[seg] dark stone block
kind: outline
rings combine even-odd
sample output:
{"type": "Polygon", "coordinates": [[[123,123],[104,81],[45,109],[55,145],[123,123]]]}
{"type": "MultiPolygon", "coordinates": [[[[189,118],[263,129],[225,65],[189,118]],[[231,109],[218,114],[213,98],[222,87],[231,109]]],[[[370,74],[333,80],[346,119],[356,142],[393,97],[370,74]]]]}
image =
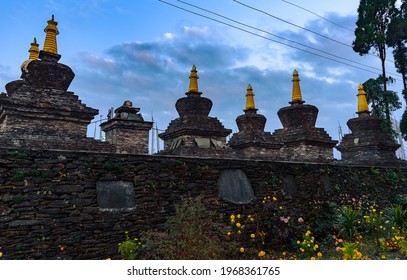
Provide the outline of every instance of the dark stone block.
{"type": "Polygon", "coordinates": [[[222,172],[220,176],[218,181],[219,195],[222,199],[238,204],[246,204],[252,201],[254,197],[254,193],[251,184],[249,180],[243,171],[239,169],[232,169],[230,170],[226,170],[222,172]]]}
{"type": "Polygon", "coordinates": [[[294,176],[290,175],[288,176],[283,178],[283,188],[286,193],[290,196],[294,195],[297,191],[297,186],[295,181],[294,176]]]}
{"type": "Polygon", "coordinates": [[[100,181],[96,183],[97,199],[100,208],[108,210],[109,209],[127,209],[135,207],[135,197],[134,186],[132,182],[114,181],[100,181]]]}

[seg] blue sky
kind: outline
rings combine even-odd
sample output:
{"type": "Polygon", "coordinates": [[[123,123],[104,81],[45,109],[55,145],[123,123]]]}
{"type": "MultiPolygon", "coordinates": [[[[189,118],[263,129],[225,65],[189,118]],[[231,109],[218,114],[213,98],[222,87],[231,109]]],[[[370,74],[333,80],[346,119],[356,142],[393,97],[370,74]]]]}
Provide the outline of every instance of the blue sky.
{"type": "MultiPolygon", "coordinates": [[[[303,1],[289,0],[293,4],[280,0],[239,0],[258,9],[331,38],[330,40],[311,32],[295,27],[264,13],[250,9],[232,0],[184,1],[234,20],[234,22],[196,8],[176,0],[164,1],[239,27],[258,35],[250,34],[232,27],[188,12],[156,0],[81,0],[26,0],[12,1],[0,0],[0,34],[1,38],[0,91],[5,91],[4,84],[20,78],[20,64],[28,58],[28,50],[34,36],[38,39],[41,50],[45,36],[43,29],[53,13],[60,32],[57,38],[59,52],[62,56],[60,62],[69,65],[76,75],[69,89],[75,92],[86,105],[100,110],[101,115],[106,116],[108,108],[121,106],[126,99],[132,100],[135,107],[140,107],[145,120],[151,120],[152,113],[160,129],[165,129],[171,120],[178,117],[174,104],[188,89],[190,68],[194,63],[197,67],[199,76],[199,90],[214,103],[210,116],[219,118],[225,127],[237,131],[235,120],[237,116],[243,113],[247,84],[252,84],[256,106],[267,119],[266,131],[272,131],[282,127],[277,115],[278,109],[287,105],[291,97],[291,79],[294,68],[299,72],[303,97],[306,103],[319,107],[317,126],[325,128],[334,139],[338,139],[338,122],[347,133],[346,121],[353,117],[357,108],[357,86],[370,78],[376,78],[380,71],[380,59],[371,55],[361,57],[349,47],[354,39],[353,32],[357,15],[358,0],[303,1]],[[375,72],[369,72],[304,52],[269,40],[264,37],[306,49],[291,42],[295,41],[323,52],[318,54],[375,72]],[[342,28],[291,4],[298,5],[347,28],[342,28]],[[274,37],[270,33],[289,39],[291,43],[274,37]],[[246,25],[237,25],[236,20],[246,25]],[[366,65],[354,64],[350,60],[366,65]]],[[[402,83],[398,81],[390,88],[401,93],[402,83]]],[[[396,73],[391,61],[387,63],[388,72],[396,73]]],[[[393,115],[400,120],[402,109],[393,115]]],[[[93,134],[93,127],[89,127],[89,134],[93,134]]],[[[393,60],[389,50],[388,59],[393,60]]]]}

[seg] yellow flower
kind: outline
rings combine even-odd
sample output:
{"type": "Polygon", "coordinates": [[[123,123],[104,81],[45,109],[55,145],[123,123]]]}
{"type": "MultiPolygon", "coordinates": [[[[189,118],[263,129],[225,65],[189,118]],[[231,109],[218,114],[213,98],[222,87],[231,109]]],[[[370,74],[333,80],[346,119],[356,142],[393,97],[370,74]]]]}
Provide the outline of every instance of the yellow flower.
{"type": "Polygon", "coordinates": [[[320,252],[318,252],[317,255],[318,257],[322,257],[322,253],[320,252]]]}
{"type": "Polygon", "coordinates": [[[311,260],[316,260],[316,258],[315,257],[311,257],[311,260]]]}
{"type": "Polygon", "coordinates": [[[236,227],[241,227],[241,224],[240,223],[236,223],[236,227]]]}
{"type": "Polygon", "coordinates": [[[281,254],[284,256],[286,256],[286,252],[285,251],[281,254]]]}
{"type": "Polygon", "coordinates": [[[298,239],[296,243],[299,244],[301,243],[298,239]]]}
{"type": "Polygon", "coordinates": [[[231,220],[234,220],[235,219],[235,215],[232,214],[230,217],[231,220]]]}
{"type": "Polygon", "coordinates": [[[272,201],[277,201],[277,198],[275,197],[271,198],[274,200],[272,201]]]}
{"type": "Polygon", "coordinates": [[[230,236],[231,234],[231,232],[228,232],[227,235],[230,236]]]}
{"type": "Polygon", "coordinates": [[[319,247],[316,243],[314,246],[314,250],[317,250],[319,247]]]}
{"type": "Polygon", "coordinates": [[[259,257],[262,257],[266,255],[266,252],[264,251],[260,251],[258,254],[259,257]]]}
{"type": "Polygon", "coordinates": [[[250,236],[253,240],[255,238],[255,234],[252,233],[250,236]]]}
{"type": "Polygon", "coordinates": [[[240,253],[244,253],[244,249],[245,250],[242,246],[239,250],[240,253]]]}
{"type": "Polygon", "coordinates": [[[339,239],[338,242],[341,243],[344,241],[341,239],[339,239]]]}
{"type": "Polygon", "coordinates": [[[107,258],[106,260],[111,260],[111,258],[107,258]]]}
{"type": "Polygon", "coordinates": [[[3,253],[1,251],[0,253],[0,257],[2,257],[3,253]]]}
{"type": "Polygon", "coordinates": [[[279,206],[280,211],[282,209],[284,208],[281,206],[279,206]]]}
{"type": "Polygon", "coordinates": [[[240,219],[241,217],[240,213],[239,215],[238,213],[237,218],[240,219]]]}
{"type": "Polygon", "coordinates": [[[239,234],[240,236],[241,232],[240,229],[239,231],[238,229],[237,234],[239,234]]]}

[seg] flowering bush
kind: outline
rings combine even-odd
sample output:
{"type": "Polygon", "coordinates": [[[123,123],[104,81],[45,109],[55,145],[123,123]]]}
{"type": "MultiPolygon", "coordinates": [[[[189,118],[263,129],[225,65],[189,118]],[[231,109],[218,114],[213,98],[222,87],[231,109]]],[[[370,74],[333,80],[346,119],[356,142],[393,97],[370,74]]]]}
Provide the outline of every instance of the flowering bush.
{"type": "Polygon", "coordinates": [[[118,244],[118,251],[121,255],[123,259],[128,260],[135,260],[137,255],[137,252],[141,244],[141,243],[138,239],[138,238],[131,239],[128,234],[128,231],[125,231],[126,239],[122,242],[118,244]]]}
{"type": "Polygon", "coordinates": [[[322,257],[322,253],[319,250],[319,245],[316,243],[311,231],[309,229],[304,235],[303,239],[302,241],[298,240],[296,242],[299,248],[299,250],[303,258],[307,258],[316,259],[315,257],[320,258],[322,257]]]}

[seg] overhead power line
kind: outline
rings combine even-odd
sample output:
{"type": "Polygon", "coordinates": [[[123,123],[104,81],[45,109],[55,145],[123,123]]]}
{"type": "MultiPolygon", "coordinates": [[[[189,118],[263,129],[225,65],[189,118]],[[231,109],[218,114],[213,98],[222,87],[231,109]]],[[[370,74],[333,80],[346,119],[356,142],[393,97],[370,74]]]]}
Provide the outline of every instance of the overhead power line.
{"type": "Polygon", "coordinates": [[[306,50],[272,39],[264,36],[245,29],[239,27],[234,25],[214,18],[195,12],[182,7],[176,5],[172,3],[167,2],[163,0],[158,0],[161,2],[168,5],[187,12],[196,15],[210,20],[233,28],[246,33],[277,43],[298,50],[323,58],[351,67],[358,69],[363,71],[372,73],[376,75],[380,75],[380,73],[373,71],[357,66],[335,59],[306,50]]]}
{"type": "Polygon", "coordinates": [[[285,0],[280,0],[286,3],[301,9],[306,11],[317,16],[322,19],[336,26],[349,31],[353,32],[355,31],[349,28],[334,22],[314,12],[303,7],[293,3],[285,0]]]}
{"type": "MultiPolygon", "coordinates": [[[[239,4],[248,8],[267,15],[271,17],[284,22],[291,25],[304,30],[312,33],[326,39],[334,42],[348,47],[353,49],[353,47],[352,46],[348,44],[319,33],[315,31],[309,29],[293,23],[276,16],[257,8],[236,0],[232,0],[235,2],[239,4]]],[[[369,55],[377,57],[379,56],[371,53],[366,53],[369,55]]],[[[394,61],[386,59],[386,61],[388,61],[394,63],[394,61]]]]}
{"type": "MultiPolygon", "coordinates": [[[[181,0],[177,0],[177,1],[195,8],[206,12],[217,16],[246,27],[250,28],[254,30],[259,31],[278,38],[284,40],[288,42],[297,44],[303,47],[329,55],[336,58],[369,68],[381,71],[381,68],[379,68],[368,65],[349,59],[336,55],[320,49],[312,47],[296,41],[289,39],[283,37],[272,33],[262,29],[249,25],[233,19],[214,12],[209,10],[190,3],[181,0]]],[[[398,75],[394,73],[388,72],[389,74],[396,75],[398,75]]]]}

